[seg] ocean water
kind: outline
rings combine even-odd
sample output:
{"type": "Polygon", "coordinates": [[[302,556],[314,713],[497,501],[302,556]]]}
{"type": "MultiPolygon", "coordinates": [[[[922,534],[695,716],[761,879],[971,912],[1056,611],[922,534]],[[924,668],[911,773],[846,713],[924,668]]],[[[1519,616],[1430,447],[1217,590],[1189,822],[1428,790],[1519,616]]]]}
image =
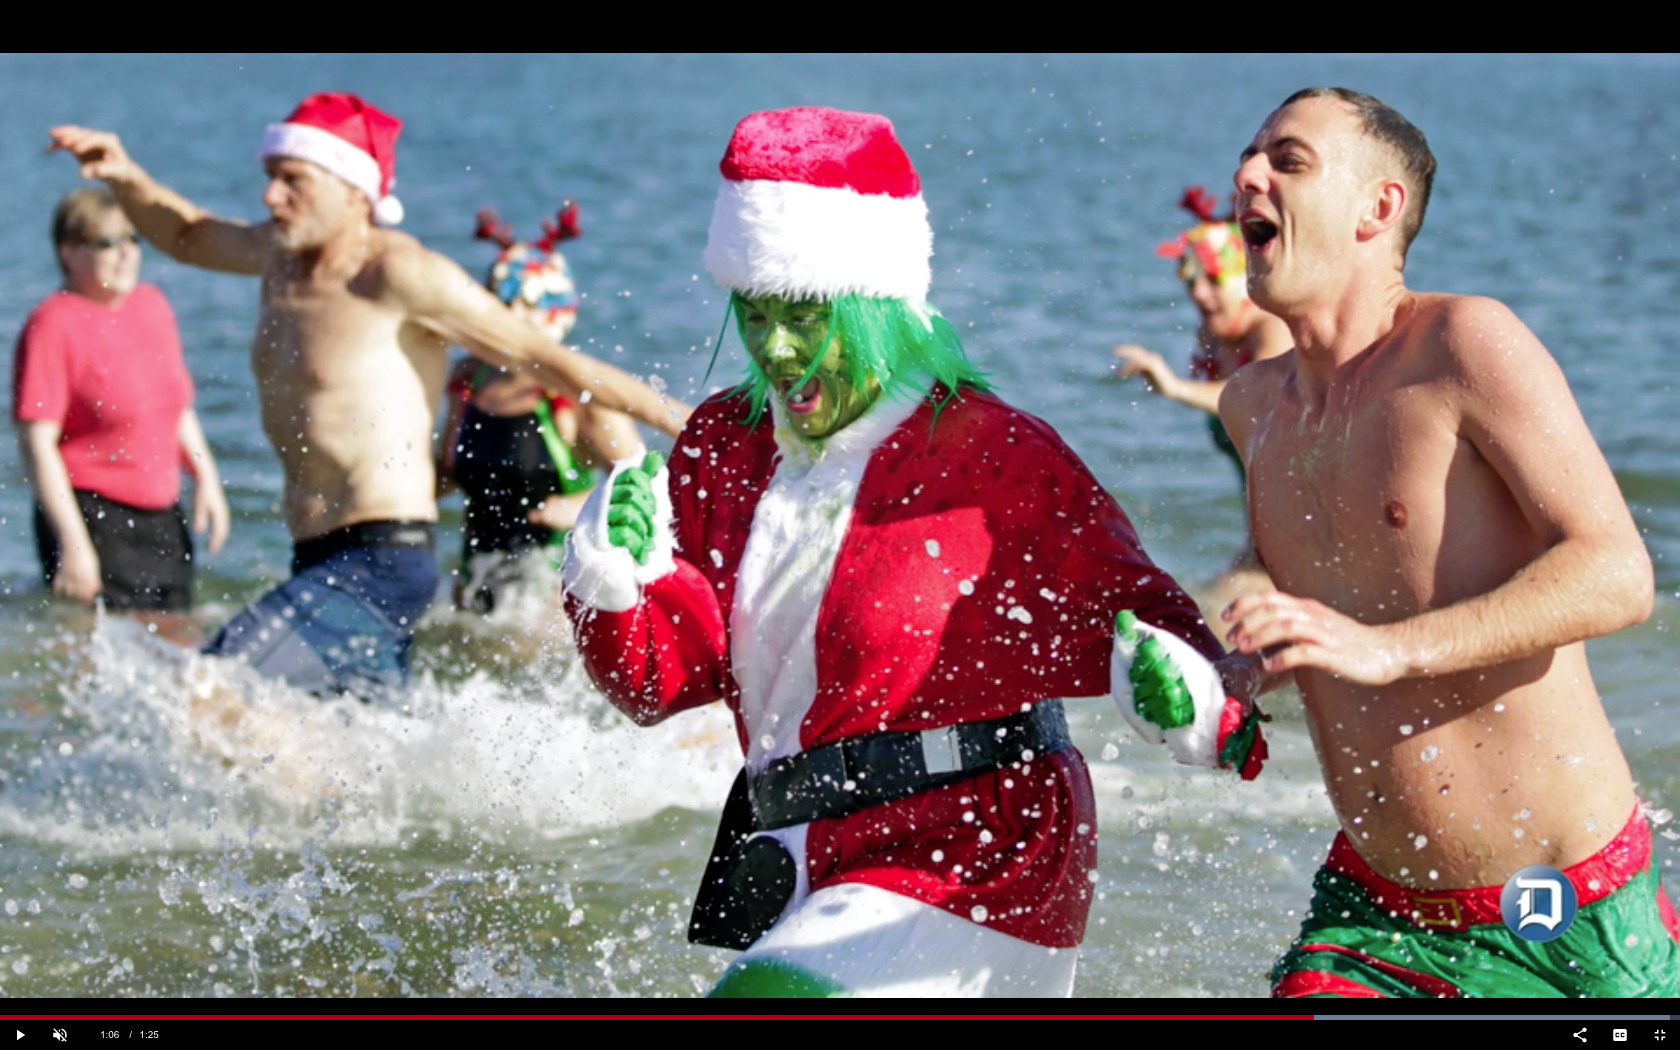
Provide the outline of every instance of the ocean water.
{"type": "MultiPolygon", "coordinates": [[[[1242,510],[1235,479],[1195,414],[1103,378],[1114,342],[1139,342],[1185,361],[1194,315],[1154,246],[1183,225],[1172,205],[1188,183],[1225,192],[1239,152],[1274,105],[1306,84],[1345,84],[1384,97],[1425,130],[1441,162],[1435,197],[1407,271],[1412,288],[1488,294],[1507,302],[1556,354],[1633,510],[1656,564],[1659,600],[1649,623],[1590,645],[1595,677],[1645,799],[1665,811],[1680,795],[1680,717],[1671,684],[1680,668],[1670,626],[1680,619],[1680,449],[1670,348],[1679,327],[1680,60],[1639,56],[1045,56],[85,55],[0,58],[0,346],[57,282],[46,229],[53,202],[77,182],[69,160],[44,154],[48,126],[71,122],[115,130],[153,175],[221,215],[261,218],[257,139],[312,90],[355,90],[408,122],[397,151],[407,230],[477,273],[492,251],[470,239],[474,210],[492,205],[529,236],[565,195],[581,201],[586,234],[567,251],[586,294],[575,339],[692,401],[739,373],[742,356],[729,344],[702,387],[725,302],[699,268],[721,150],[736,119],[755,109],[817,103],[889,114],[920,171],[936,231],[934,297],[1006,398],[1052,422],[1121,500],[1157,561],[1191,585],[1208,581],[1239,546],[1242,510]]],[[[257,427],[248,355],[256,282],[190,271],[148,251],[144,274],[172,300],[236,518],[231,544],[202,567],[199,610],[190,622],[152,626],[47,604],[36,573],[27,486],[10,443],[0,445],[0,993],[10,996],[423,995],[688,996],[710,987],[729,955],[684,943],[687,909],[738,752],[721,711],[695,712],[651,731],[634,728],[591,691],[561,627],[473,622],[439,605],[424,630],[407,711],[318,702],[210,665],[185,646],[286,573],[277,465],[257,427]]],[[[1080,965],[1079,996],[1243,996],[1264,994],[1266,968],[1293,935],[1334,827],[1296,700],[1274,699],[1273,761],[1251,786],[1182,770],[1124,735],[1117,716],[1095,701],[1073,706],[1076,736],[1093,768],[1100,814],[1101,880],[1080,965]]],[[[444,506],[445,551],[458,542],[459,506],[444,506]]],[[[1675,832],[1660,828],[1659,863],[1672,872],[1675,832]]]]}

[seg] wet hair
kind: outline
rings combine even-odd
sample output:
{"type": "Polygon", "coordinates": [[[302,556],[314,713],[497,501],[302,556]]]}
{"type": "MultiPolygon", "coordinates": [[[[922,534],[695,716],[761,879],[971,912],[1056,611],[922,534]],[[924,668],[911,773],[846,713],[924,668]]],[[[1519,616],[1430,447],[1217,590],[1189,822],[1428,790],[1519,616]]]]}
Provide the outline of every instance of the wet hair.
{"type": "Polygon", "coordinates": [[[1298,91],[1285,100],[1279,110],[1301,100],[1316,98],[1334,98],[1351,106],[1360,119],[1365,134],[1388,147],[1400,162],[1404,177],[1410,184],[1416,205],[1410,205],[1401,223],[1401,263],[1403,267],[1407,250],[1421,228],[1428,205],[1437,164],[1423,133],[1391,107],[1372,96],[1344,88],[1313,87],[1298,91]]]}
{"type": "MultiPolygon", "coordinates": [[[[991,390],[987,377],[969,361],[955,330],[931,304],[912,304],[903,300],[847,294],[826,301],[830,308],[830,327],[822,345],[839,337],[847,382],[859,388],[873,379],[880,384],[883,396],[907,399],[920,397],[927,392],[917,381],[928,376],[946,388],[947,394],[938,407],[942,410],[961,388],[991,390]]],[[[769,380],[749,353],[747,377],[733,392],[750,400],[749,425],[758,422],[768,402],[769,380]]],[[[740,336],[745,344],[745,312],[742,295],[733,292],[729,303],[740,336]]],[[[800,382],[808,382],[821,366],[823,355],[817,355],[800,382]]]]}
{"type": "Polygon", "coordinates": [[[52,219],[51,231],[55,259],[63,273],[65,267],[56,250],[66,245],[80,244],[85,238],[90,225],[111,210],[120,209],[120,205],[113,192],[107,186],[83,186],[70,192],[55,207],[52,219]]]}

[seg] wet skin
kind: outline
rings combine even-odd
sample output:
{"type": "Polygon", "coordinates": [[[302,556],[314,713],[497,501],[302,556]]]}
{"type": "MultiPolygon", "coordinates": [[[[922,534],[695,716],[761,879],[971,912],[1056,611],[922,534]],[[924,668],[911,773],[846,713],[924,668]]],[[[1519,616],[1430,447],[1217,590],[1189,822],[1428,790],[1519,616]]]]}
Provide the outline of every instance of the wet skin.
{"type": "Polygon", "coordinates": [[[1401,279],[1397,241],[1406,187],[1388,174],[1393,165],[1341,102],[1310,98],[1274,113],[1244,155],[1236,180],[1248,246],[1249,287],[1258,305],[1279,312],[1295,335],[1296,351],[1240,370],[1224,390],[1220,415],[1248,465],[1250,518],[1256,547],[1279,591],[1242,598],[1223,614],[1230,644],[1299,684],[1325,781],[1343,828],[1372,867],[1392,880],[1421,888],[1497,886],[1529,863],[1566,867],[1597,853],[1627,822],[1636,805],[1629,772],[1592,683],[1582,640],[1620,629],[1650,614],[1649,562],[1627,508],[1554,360],[1510,310],[1489,299],[1409,292],[1401,279]]]}
{"type": "Polygon", "coordinates": [[[830,436],[857,420],[881,394],[881,387],[873,379],[861,390],[848,379],[844,363],[844,349],[837,333],[831,337],[831,309],[827,303],[770,297],[740,298],[738,307],[748,353],[768,378],[771,393],[782,409],[782,418],[803,438],[816,441],[830,436]],[[805,378],[820,353],[822,360],[809,380],[805,378]]]}

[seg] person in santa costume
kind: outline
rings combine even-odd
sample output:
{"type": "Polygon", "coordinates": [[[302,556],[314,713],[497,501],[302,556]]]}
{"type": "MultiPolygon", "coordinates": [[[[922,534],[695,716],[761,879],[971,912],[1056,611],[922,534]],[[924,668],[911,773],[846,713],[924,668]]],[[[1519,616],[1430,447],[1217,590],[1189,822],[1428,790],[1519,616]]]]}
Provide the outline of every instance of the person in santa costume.
{"type": "Polygon", "coordinates": [[[435,596],[439,576],[435,557],[436,485],[429,450],[451,344],[575,399],[586,389],[593,403],[675,432],[686,411],[620,371],[551,342],[541,330],[521,320],[455,264],[392,228],[403,216],[392,190],[399,121],[351,94],[313,94],[263,136],[260,153],[268,179],[263,198],[270,220],[254,225],[215,217],[155,181],[126,152],[115,134],[71,126],[51,129],[52,147],[72,154],[85,178],[105,180],[137,232],[179,262],[262,278],[260,311],[251,350],[265,432],[282,461],[287,522],[294,542],[292,577],[237,614],[205,650],[310,691],[382,698],[406,679],[411,637],[435,596]]]}
{"type": "Polygon", "coordinates": [[[590,676],[615,705],[644,725],[720,699],[734,710],[745,758],[696,902],[691,940],[744,949],[712,992],[716,996],[1069,996],[1091,898],[1096,856],[1095,808],[1085,763],[1070,743],[1059,698],[1114,694],[1133,725],[1185,761],[1255,773],[1264,754],[1254,713],[1227,695],[1213,662],[1223,654],[1185,593],[1143,553],[1126,515],[1050,427],[996,399],[928,298],[932,236],[918,178],[885,117],[804,107],[752,115],[740,122],[727,149],[704,262],[730,299],[751,362],[745,383],[697,408],[665,467],[657,456],[621,464],[583,510],[562,570],[569,614],[590,676]]]}

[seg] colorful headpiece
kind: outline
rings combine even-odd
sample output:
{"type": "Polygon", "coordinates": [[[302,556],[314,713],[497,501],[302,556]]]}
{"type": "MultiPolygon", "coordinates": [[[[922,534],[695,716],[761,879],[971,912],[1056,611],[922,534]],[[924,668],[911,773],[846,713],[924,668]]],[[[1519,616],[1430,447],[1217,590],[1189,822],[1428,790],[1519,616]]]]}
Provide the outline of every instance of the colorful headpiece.
{"type": "Polygon", "coordinates": [[[510,226],[502,222],[492,209],[483,209],[477,213],[476,238],[499,244],[502,250],[487,272],[486,285],[504,304],[523,303],[537,312],[537,324],[557,342],[562,341],[575,324],[579,296],[566,259],[556,248],[559,243],[580,236],[579,209],[575,201],[565,200],[555,222],[543,221],[544,236],[532,243],[518,243],[510,226]]]}
{"type": "Polygon", "coordinates": [[[1179,206],[1195,215],[1200,221],[1197,225],[1183,232],[1175,240],[1162,243],[1155,252],[1158,256],[1181,261],[1180,277],[1186,277],[1182,260],[1190,254],[1214,282],[1222,285],[1244,280],[1246,276],[1246,251],[1240,228],[1232,216],[1221,218],[1215,217],[1216,199],[1201,186],[1194,186],[1185,191],[1179,206]]]}
{"type": "Polygon", "coordinates": [[[848,294],[924,303],[931,284],[932,233],[917,174],[886,117],[814,107],[804,107],[752,114],[738,123],[719,168],[724,179],[714,206],[703,263],[720,286],[749,297],[769,295],[824,301],[848,294]]]}
{"type": "Polygon", "coordinates": [[[399,120],[363,102],[358,96],[341,93],[319,93],[304,100],[284,122],[268,125],[262,140],[259,157],[264,160],[272,156],[290,157],[314,163],[364,193],[372,203],[373,221],[382,226],[396,226],[403,220],[403,206],[390,192],[394,183],[395,143],[402,126],[399,120]]]}

